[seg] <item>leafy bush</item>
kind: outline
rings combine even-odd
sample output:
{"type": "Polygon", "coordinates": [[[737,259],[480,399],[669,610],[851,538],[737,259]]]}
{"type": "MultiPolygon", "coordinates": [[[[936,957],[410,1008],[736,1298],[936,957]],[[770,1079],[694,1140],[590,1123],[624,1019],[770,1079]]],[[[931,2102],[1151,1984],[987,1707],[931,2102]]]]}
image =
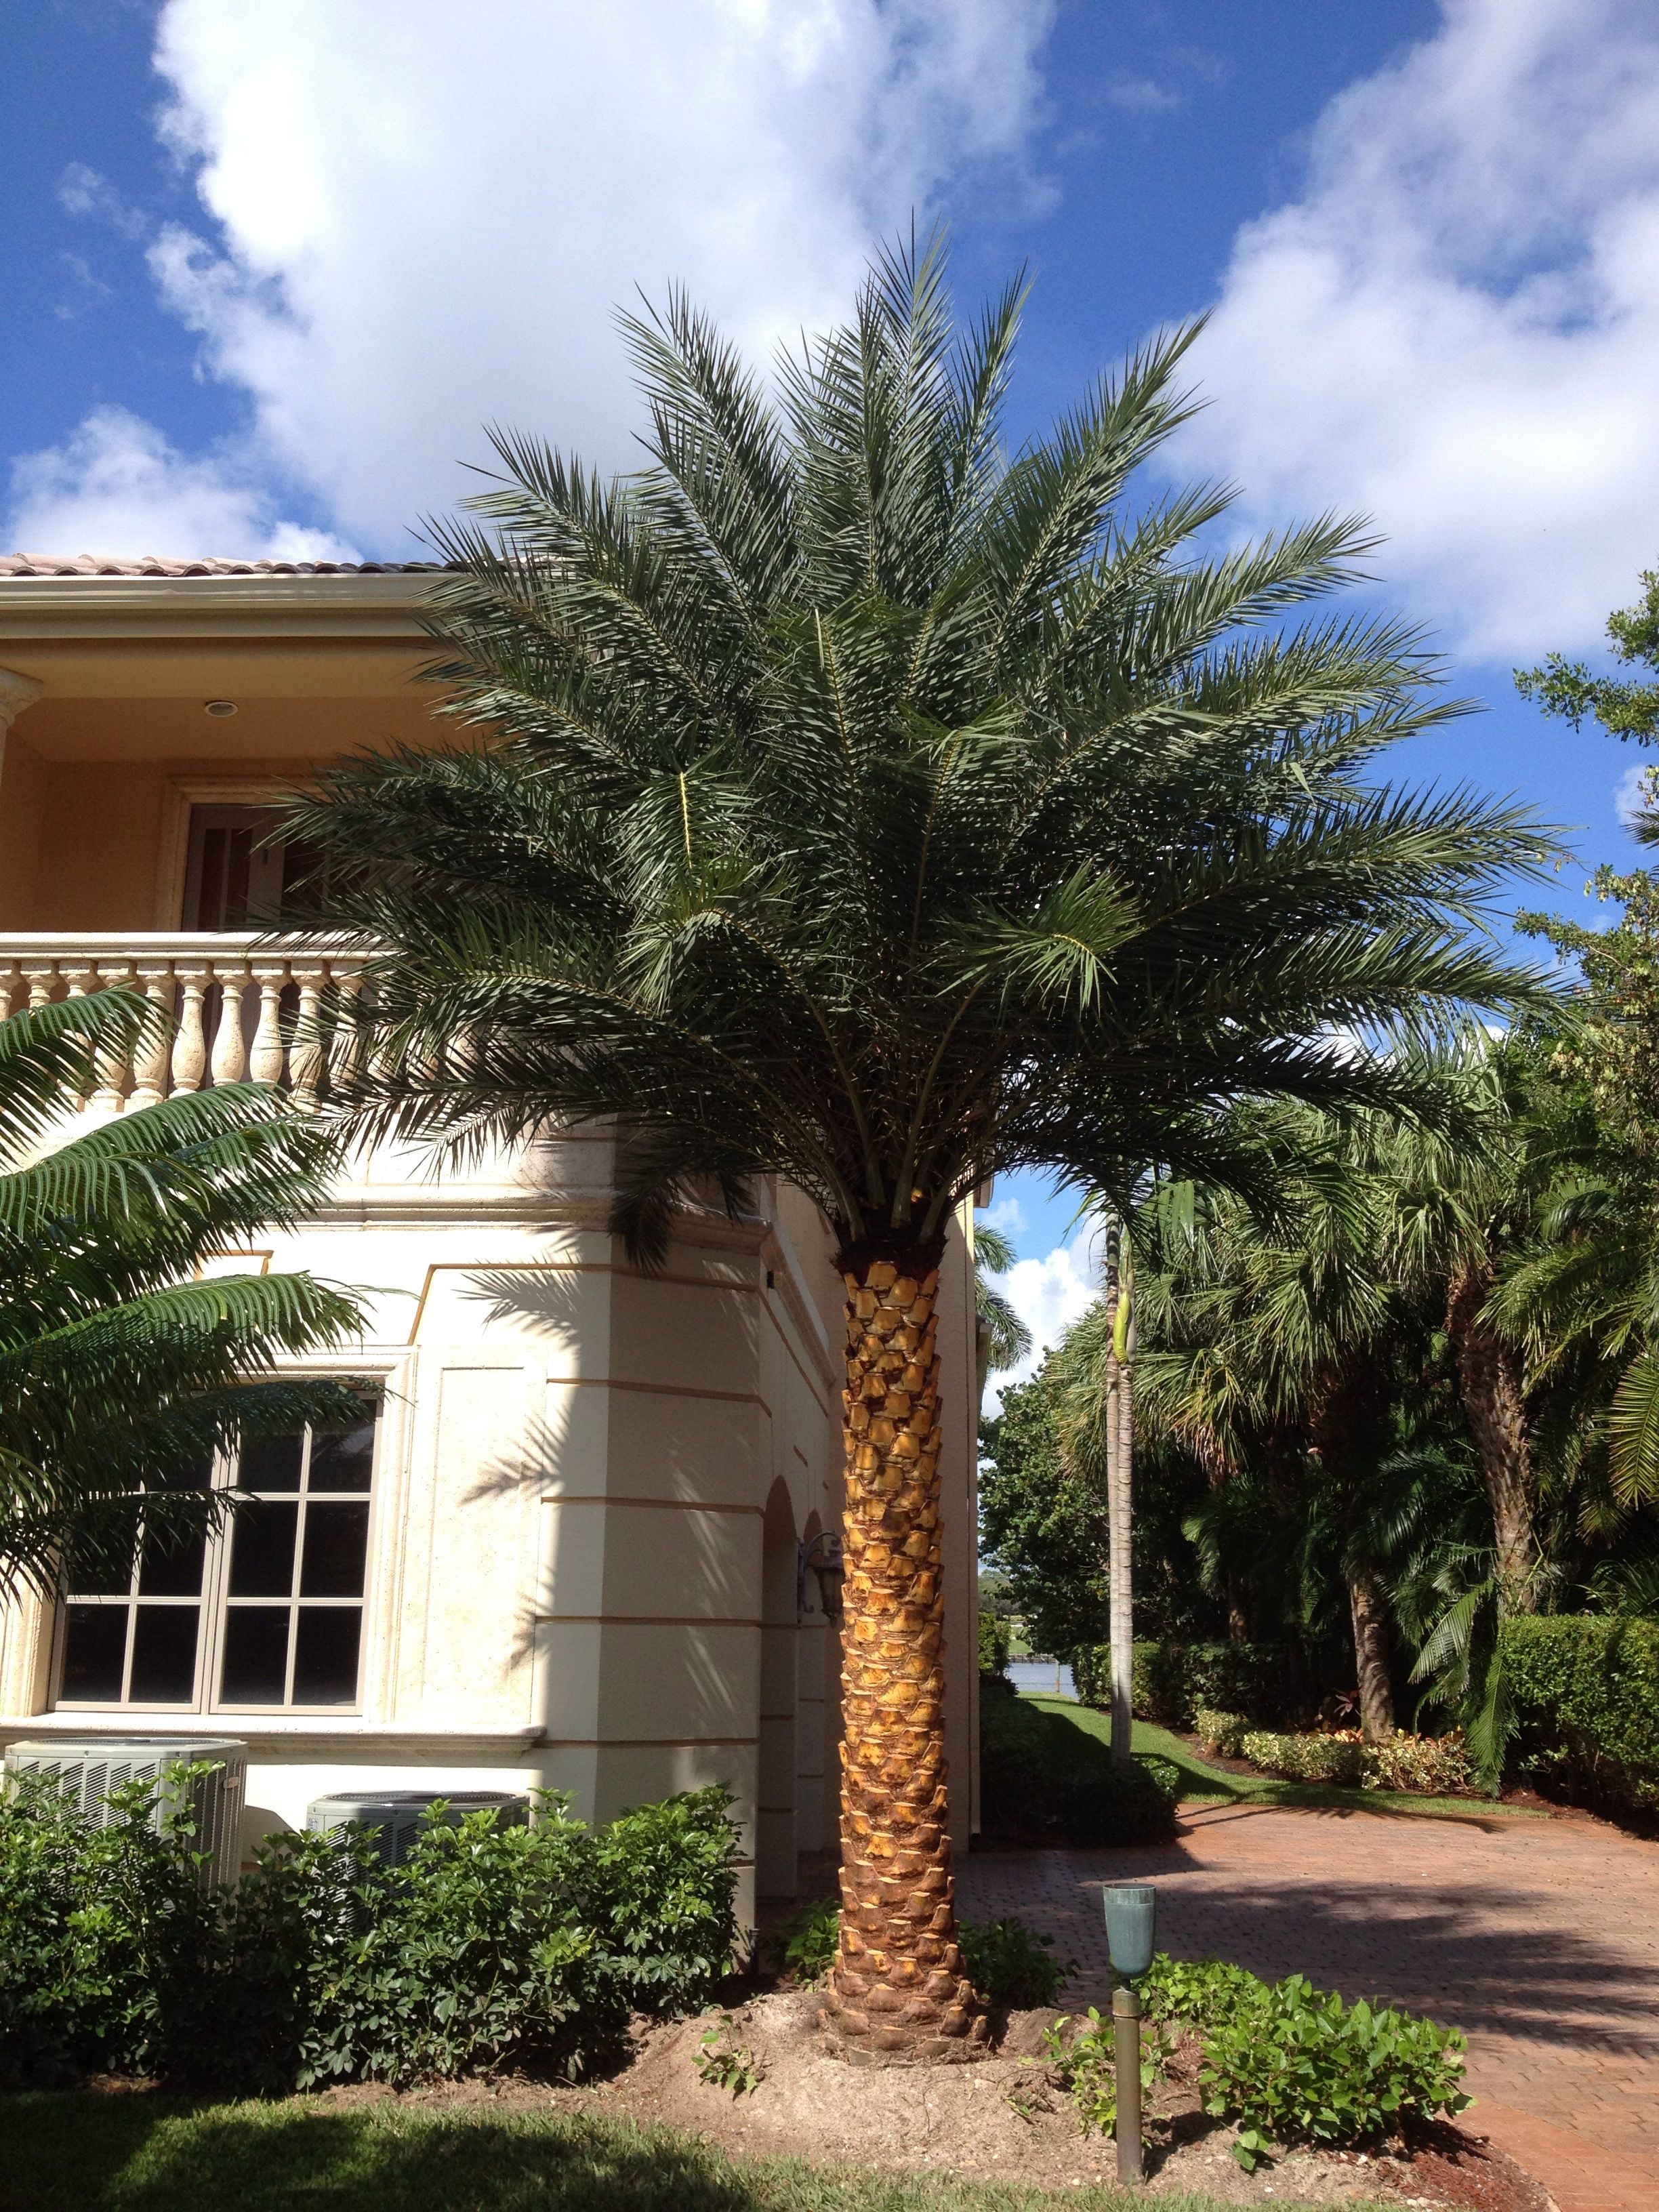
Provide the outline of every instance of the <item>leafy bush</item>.
{"type": "Polygon", "coordinates": [[[1418,1736],[1400,1730],[1388,1740],[1366,1747],[1362,1779],[1364,1788],[1432,1795],[1453,1795],[1470,1790],[1475,1779],[1468,1752],[1460,1734],[1439,1738],[1418,1736]]]}
{"type": "MultiPolygon", "coordinates": [[[[1135,1644],[1132,1701],[1136,1717],[1182,1730],[1191,1727],[1200,1709],[1242,1712],[1258,1722],[1278,1717],[1282,1711],[1287,1656],[1282,1647],[1266,1644],[1225,1643],[1183,1644],[1141,1641],[1135,1644]]],[[[1091,1645],[1073,1654],[1072,1664],[1079,1697],[1084,1702],[1103,1711],[1109,1705],[1109,1665],[1107,1647],[1091,1645]]]]}
{"type": "Polygon", "coordinates": [[[1253,1730],[1243,1736],[1242,1755],[1267,1772],[1302,1782],[1347,1787],[1359,1784],[1364,1770],[1365,1745],[1358,1731],[1343,1731],[1327,1734],[1279,1734],[1253,1730]]]}
{"type": "Polygon", "coordinates": [[[811,1987],[823,1980],[833,1966],[839,1946],[839,1903],[827,1898],[809,1903],[780,1926],[773,1940],[778,1969],[803,1985],[811,1987]]]}
{"type": "MultiPolygon", "coordinates": [[[[1045,2032],[1044,2043],[1051,2078],[1071,2099],[1081,2131],[1109,2134],[1115,2128],[1116,2104],[1115,2022],[1092,2006],[1085,2017],[1063,2019],[1045,2032]]],[[[1160,2070],[1163,2054],[1155,2027],[1143,2023],[1141,2039],[1141,2086],[1144,2097],[1150,2093],[1160,2070]]]]}
{"type": "Polygon", "coordinates": [[[1638,1619],[1555,1615],[1512,1618],[1502,1626],[1500,1649],[1504,1680],[1516,1714],[1522,1763],[1540,1783],[1576,1802],[1613,1810],[1659,1808],[1659,1623],[1638,1619]]]}
{"type": "Polygon", "coordinates": [[[1159,1952],[1138,1984],[1148,2017],[1173,2029],[1196,2034],[1235,2018],[1242,2008],[1258,2001],[1266,1987],[1260,1978],[1238,1965],[1211,1958],[1194,1961],[1180,1960],[1159,1952]]]}
{"type": "Polygon", "coordinates": [[[1240,1740],[1243,1755],[1267,1772],[1306,1783],[1425,1794],[1455,1794],[1472,1787],[1472,1769],[1462,1737],[1425,1738],[1399,1732],[1386,1741],[1368,1744],[1357,1729],[1329,1732],[1282,1735],[1262,1731],[1247,1731],[1240,1740]]]}
{"type": "Polygon", "coordinates": [[[1009,2009],[1026,2009],[1052,2005],[1076,1963],[1054,1958],[1053,1939],[1033,1932],[1019,1919],[1009,1917],[985,1924],[963,1922],[958,1931],[963,1965],[975,1991],[992,2007],[1009,2009]]]}
{"type": "Polygon", "coordinates": [[[411,2081],[526,2059],[575,2071],[619,2036],[630,2010],[676,2013],[701,2008],[728,1966],[732,1942],[735,1837],[723,1790],[706,1790],[629,1814],[595,1835],[549,1801],[532,1827],[503,1827],[486,1811],[457,1823],[430,1818],[401,1866],[385,1866],[362,1830],[269,1838],[240,1886],[216,1893],[203,1890],[188,1820],[156,1832],[149,1788],[121,1793],[110,1826],[96,1828],[48,1784],[18,1788],[0,1802],[0,2081],[64,2081],[86,2070],[144,2071],[219,2087],[271,2093],[333,2080],[411,2081]]]}
{"type": "Polygon", "coordinates": [[[987,1832],[1037,1836],[1086,1846],[1161,1840],[1175,1833],[1174,1806],[1180,1790],[1180,1773],[1170,1762],[1138,1757],[1125,1770],[1114,1766],[1106,1745],[1066,1717],[1011,1695],[981,1699],[981,1814],[987,1832]]]}
{"type": "Polygon", "coordinates": [[[1241,1755],[1244,1738],[1250,1727],[1249,1720],[1241,1714],[1200,1707],[1194,1717],[1194,1732],[1206,1748],[1222,1756],[1235,1757],[1241,1755]]]}
{"type": "Polygon", "coordinates": [[[1316,1991],[1302,1976],[1293,1976],[1233,2008],[1205,2032],[1200,2078],[1208,2112],[1241,2122],[1240,2161],[1253,2166],[1267,2142],[1313,2142],[1342,2148],[1373,2141],[1412,2122],[1463,2110],[1470,2101],[1460,2088],[1466,2040],[1458,2031],[1363,2001],[1346,2007],[1339,1996],[1316,1991]]]}
{"type": "MultiPolygon", "coordinates": [[[[1181,1961],[1159,1953],[1139,1984],[1151,2033],[1142,2038],[1144,2087],[1179,2035],[1195,2035],[1201,2046],[1200,2079],[1209,2113],[1240,2122],[1239,2162],[1252,2166],[1272,2143],[1308,2141],[1348,2148],[1375,2140],[1412,2122],[1463,2110],[1470,2101],[1460,2087],[1466,2044],[1462,2034],[1413,2015],[1316,1991],[1299,1975],[1270,1986],[1241,1966],[1217,1960],[1181,1961]]],[[[1092,2009],[1085,2020],[1059,2022],[1047,2039],[1053,2079],[1070,2094],[1085,2130],[1113,2126],[1112,2024],[1092,2009]]]]}
{"type": "Polygon", "coordinates": [[[981,1676],[1002,1677],[1005,1674],[1012,1652],[1012,1629],[1010,1622],[982,1610],[978,1616],[978,1667],[981,1676]]]}

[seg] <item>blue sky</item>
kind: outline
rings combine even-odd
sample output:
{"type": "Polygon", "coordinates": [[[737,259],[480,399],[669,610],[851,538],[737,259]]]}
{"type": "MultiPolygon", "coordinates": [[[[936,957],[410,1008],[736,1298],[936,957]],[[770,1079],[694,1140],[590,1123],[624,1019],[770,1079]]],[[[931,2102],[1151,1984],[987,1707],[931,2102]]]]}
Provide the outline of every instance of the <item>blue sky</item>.
{"type": "MultiPolygon", "coordinates": [[[[1607,740],[1546,725],[1512,694],[1509,672],[1555,646],[1595,654],[1602,620],[1659,556],[1659,12],[1642,0],[16,0],[0,12],[0,139],[11,155],[0,255],[0,537],[33,551],[407,557],[419,517],[455,498],[491,416],[543,430],[605,465],[627,465],[630,414],[609,307],[680,277],[757,350],[837,311],[868,248],[918,220],[950,224],[959,294],[970,301],[1024,263],[1036,280],[1010,431],[1023,436],[1160,323],[1210,312],[1194,368],[1211,401],[1170,464],[1242,483],[1241,526],[1265,526],[1328,506],[1374,512],[1387,535],[1374,591],[1439,640],[1455,685],[1488,709],[1401,757],[1401,772],[1517,793],[1573,833],[1583,861],[1630,857],[1615,796],[1632,759],[1607,740]]],[[[1061,1208],[1024,1179],[1015,1189],[1019,1297],[1044,1331],[1087,1291],[1061,1208]]],[[[1582,869],[1554,889],[1582,914],[1582,869]]]]}

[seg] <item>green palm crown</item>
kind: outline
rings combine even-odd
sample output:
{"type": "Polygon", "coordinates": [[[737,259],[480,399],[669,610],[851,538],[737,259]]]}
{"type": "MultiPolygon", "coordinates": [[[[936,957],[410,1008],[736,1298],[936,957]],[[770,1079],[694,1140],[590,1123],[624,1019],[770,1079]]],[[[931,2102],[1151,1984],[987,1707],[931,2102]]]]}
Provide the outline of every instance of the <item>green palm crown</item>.
{"type": "Polygon", "coordinates": [[[617,1222],[639,1257],[660,1254],[672,1205],[694,1183],[736,1208],[757,1175],[789,1177],[823,1208],[847,1262],[927,1263],[963,1198],[992,1174],[1031,1164],[1116,1191],[1150,1158],[1186,1175],[1231,1172],[1221,1101],[1251,1093],[1429,1112],[1437,1095],[1416,1062],[1364,1042],[1522,998],[1534,988],[1469,929],[1503,878],[1540,857],[1537,824],[1463,792],[1405,792],[1367,780],[1381,750],[1452,714],[1416,635],[1380,618],[1297,618],[1296,611],[1351,576],[1368,542],[1353,521],[1332,518],[1212,554],[1230,493],[1200,485],[1129,505],[1130,482],[1191,410],[1174,382],[1192,330],[1150,343],[1043,441],[1006,457],[999,430],[1022,299],[1017,287],[958,334],[936,252],[884,262],[864,286],[853,321],[781,362],[769,389],[684,300],[625,325],[649,422],[645,468],[608,483],[532,439],[494,433],[501,471],[437,542],[454,568],[431,602],[447,714],[476,734],[448,750],[393,750],[342,764],[296,810],[296,828],[334,859],[335,919],[391,947],[370,978],[381,1036],[355,1094],[368,1124],[465,1147],[604,1116],[626,1127],[617,1222]]]}

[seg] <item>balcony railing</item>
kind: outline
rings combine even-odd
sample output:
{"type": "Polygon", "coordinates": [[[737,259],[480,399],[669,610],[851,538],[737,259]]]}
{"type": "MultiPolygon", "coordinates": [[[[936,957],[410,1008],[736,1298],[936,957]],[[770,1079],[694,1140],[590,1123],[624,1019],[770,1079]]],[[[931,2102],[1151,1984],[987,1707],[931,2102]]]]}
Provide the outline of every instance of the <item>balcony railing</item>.
{"type": "Polygon", "coordinates": [[[248,1079],[280,1085],[301,1110],[312,1110],[347,1071],[357,1034],[349,1017],[367,956],[361,951],[310,947],[289,951],[253,933],[0,933],[0,1014],[113,988],[125,988],[143,994],[169,1018],[149,1032],[134,1054],[100,1054],[82,1103],[111,1111],[148,1105],[170,1095],[248,1079]]]}

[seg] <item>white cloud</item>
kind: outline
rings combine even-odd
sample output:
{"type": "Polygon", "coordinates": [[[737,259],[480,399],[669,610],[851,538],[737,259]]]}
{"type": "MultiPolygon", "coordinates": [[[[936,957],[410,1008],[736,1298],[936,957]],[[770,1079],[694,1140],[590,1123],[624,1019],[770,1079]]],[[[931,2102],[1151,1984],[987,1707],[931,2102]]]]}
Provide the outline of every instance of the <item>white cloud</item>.
{"type": "Polygon", "coordinates": [[[1017,1197],[1003,1195],[976,1217],[981,1223],[1012,1239],[1017,1239],[1027,1226],[1027,1215],[1024,1206],[1017,1197]]]}
{"type": "Polygon", "coordinates": [[[1659,17],[1650,0],[1445,0],[1439,33],[1332,101],[1314,133],[1306,192],[1241,233],[1198,362],[1212,407],[1187,436],[1185,455],[1238,475],[1256,518],[1330,505],[1372,512],[1389,536],[1379,564],[1390,586],[1472,655],[1508,658],[1590,644],[1659,544],[1659,17]]]}
{"type": "Polygon", "coordinates": [[[65,212],[76,216],[96,216],[110,223],[124,236],[132,240],[143,235],[149,222],[143,211],[125,202],[98,171],[81,161],[69,163],[59,177],[57,198],[65,212]]]}
{"type": "Polygon", "coordinates": [[[173,448],[154,426],[120,407],[105,405],[92,411],[62,445],[21,457],[12,466],[9,538],[13,545],[45,553],[139,555],[181,559],[204,554],[240,558],[304,560],[356,558],[352,548],[325,532],[302,529],[278,519],[271,497],[246,475],[234,456],[189,459],[173,448]]]}
{"type": "Polygon", "coordinates": [[[1091,1224],[1068,1243],[1056,1247],[1043,1257],[1020,1259],[1006,1274],[992,1278],[1031,1332],[1034,1348],[1023,1363],[991,1377],[987,1392],[987,1411],[995,1412],[1001,1391],[1036,1373],[1044,1354],[1099,1295],[1100,1285],[1096,1249],[1099,1232],[1091,1224]]]}
{"type": "Polygon", "coordinates": [[[1654,800],[1652,784],[1659,774],[1651,763],[1638,762],[1631,764],[1620,777],[1614,789],[1614,805],[1620,822],[1628,829],[1640,816],[1652,811],[1654,800]]]}
{"type": "MultiPolygon", "coordinates": [[[[277,9],[239,0],[168,0],[159,21],[157,64],[173,91],[165,135],[198,177],[216,234],[206,240],[172,226],[151,246],[150,265],[167,303],[200,334],[207,371],[250,394],[258,426],[249,459],[311,487],[343,529],[388,554],[412,551],[405,528],[468,488],[456,463],[483,458],[485,420],[542,432],[605,467],[628,463],[636,418],[611,317],[615,302],[680,279],[753,352],[842,311],[871,243],[927,215],[945,180],[978,161],[1018,158],[1036,100],[1035,60],[1054,0],[542,0],[526,8],[512,0],[400,0],[392,35],[385,0],[288,0],[277,9]]],[[[96,202],[96,185],[77,178],[65,188],[96,202]]]]}

